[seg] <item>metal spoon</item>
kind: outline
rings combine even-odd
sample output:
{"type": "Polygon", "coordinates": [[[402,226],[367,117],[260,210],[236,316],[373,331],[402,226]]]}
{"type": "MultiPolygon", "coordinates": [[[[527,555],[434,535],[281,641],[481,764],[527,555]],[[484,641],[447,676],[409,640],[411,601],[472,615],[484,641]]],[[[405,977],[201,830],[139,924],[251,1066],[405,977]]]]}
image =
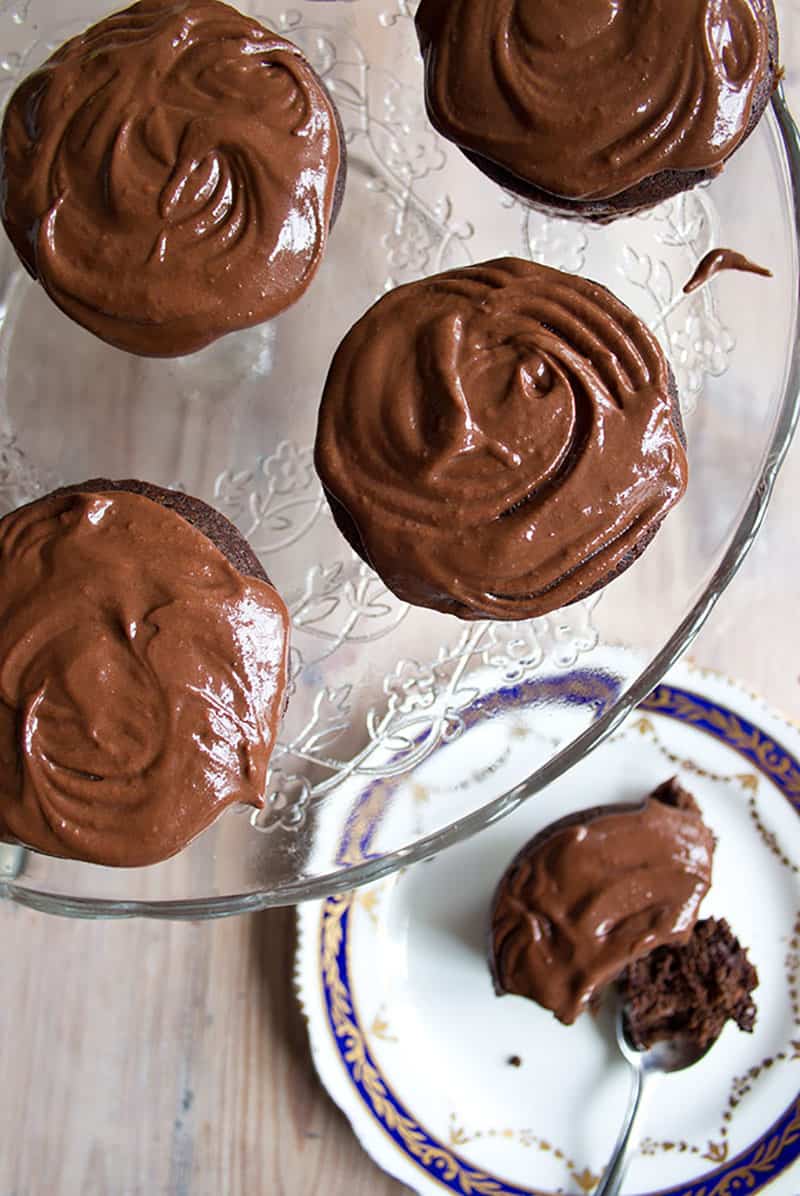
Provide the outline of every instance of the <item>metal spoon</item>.
{"type": "Polygon", "coordinates": [[[594,1196],[618,1196],[629,1164],[637,1144],[633,1132],[642,1107],[644,1094],[658,1077],[683,1070],[696,1064],[713,1045],[713,1041],[701,1047],[694,1039],[684,1036],[656,1043],[650,1049],[640,1051],[631,1045],[625,1032],[624,1003],[619,1001],[616,1018],[616,1039],[621,1053],[632,1068],[633,1078],[629,1105],[618,1140],[602,1180],[594,1196]]]}

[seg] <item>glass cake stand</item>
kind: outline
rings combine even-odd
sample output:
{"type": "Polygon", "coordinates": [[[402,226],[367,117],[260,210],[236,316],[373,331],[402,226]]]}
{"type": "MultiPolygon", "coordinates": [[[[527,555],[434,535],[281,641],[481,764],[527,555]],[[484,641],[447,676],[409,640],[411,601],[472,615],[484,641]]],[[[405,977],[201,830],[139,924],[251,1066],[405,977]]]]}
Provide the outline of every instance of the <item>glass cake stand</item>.
{"type": "MultiPolygon", "coordinates": [[[[22,271],[4,237],[0,248],[0,513],[66,482],[97,476],[136,477],[189,490],[216,505],[242,528],[288,601],[293,616],[292,691],[263,813],[235,808],[173,860],[147,869],[115,871],[2,847],[0,891],[12,900],[51,912],[79,916],[213,917],[330,895],[384,875],[470,836],[532,797],[608,735],[686,649],[740,565],[758,530],[798,412],[798,141],[780,91],[758,129],[716,182],[641,216],[601,229],[530,213],[475,171],[432,131],[425,118],[411,4],[406,0],[298,0],[292,6],[260,0],[240,5],[299,42],[326,81],[339,107],[349,142],[350,172],[345,202],[320,274],[301,303],[274,322],[227,338],[194,357],[169,361],[140,360],[106,346],[64,318],[22,271]],[[692,473],[688,493],[642,558],[599,597],[530,623],[470,625],[400,604],[350,551],[332,523],[313,470],[311,453],[318,400],[332,352],[350,325],[385,288],[434,272],[509,253],[585,274],[610,286],[649,323],[672,359],[684,405],[692,473]],[[772,281],[729,273],[687,298],[681,288],[706,250],[721,245],[736,248],[774,271],[772,281]],[[508,747],[485,765],[477,786],[463,772],[481,759],[481,735],[505,722],[508,747]],[[376,802],[383,813],[379,835],[369,821],[376,802]],[[428,783],[434,757],[438,785],[428,783]]],[[[0,0],[0,88],[5,99],[19,77],[66,37],[106,14],[110,0],[0,0]]]]}

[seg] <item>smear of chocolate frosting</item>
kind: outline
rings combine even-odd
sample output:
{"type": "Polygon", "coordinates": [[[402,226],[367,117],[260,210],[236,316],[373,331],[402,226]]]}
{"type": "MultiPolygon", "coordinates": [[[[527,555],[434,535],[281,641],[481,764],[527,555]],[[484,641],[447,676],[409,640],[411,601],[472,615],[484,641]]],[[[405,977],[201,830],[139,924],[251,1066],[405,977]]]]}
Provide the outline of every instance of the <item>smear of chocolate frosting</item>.
{"type": "Polygon", "coordinates": [[[107,342],[141,355],[170,356],[193,352],[223,334],[270,319],[300,297],[315,274],[325,248],[340,162],[340,139],[331,100],[305,58],[292,43],[217,0],[142,0],[69,41],[19,87],[10,101],[2,133],[2,219],[25,266],[64,311],[107,342]]]}
{"type": "Polygon", "coordinates": [[[772,277],[772,271],[753,262],[743,255],[735,251],[725,248],[719,248],[712,250],[702,258],[691,277],[683,288],[685,294],[691,293],[707,283],[720,272],[727,270],[732,270],[750,273],[765,277],[772,277]]]}
{"type": "Polygon", "coordinates": [[[0,519],[0,834],[49,854],[114,866],[141,866],[164,860],[182,848],[232,803],[263,806],[268,762],[282,712],[287,668],[288,614],[272,585],[241,575],[206,537],[178,515],[141,495],[119,492],[53,495],[0,519]]]}
{"type": "Polygon", "coordinates": [[[609,198],[662,171],[687,171],[720,167],[736,147],[747,129],[755,93],[769,65],[768,30],[764,0],[421,0],[416,19],[425,64],[427,104],[431,120],[444,136],[553,195],[578,199],[609,198]]]}
{"type": "Polygon", "coordinates": [[[643,805],[594,809],[554,824],[524,848],[500,882],[492,909],[490,959],[498,992],[524,996],[553,1011],[562,1022],[572,1024],[594,996],[615,980],[625,967],[661,945],[687,942],[696,921],[699,907],[710,885],[714,840],[696,807],[678,808],[659,799],[657,790],[643,805]]]}
{"type": "Polygon", "coordinates": [[[541,614],[573,601],[611,578],[649,538],[686,489],[687,465],[669,367],[654,337],[632,312],[599,284],[529,262],[507,258],[413,283],[385,295],[350,332],[335,355],[322,400],[315,461],[326,491],[353,527],[358,546],[393,591],[404,600],[472,618],[520,619],[541,614]]]}

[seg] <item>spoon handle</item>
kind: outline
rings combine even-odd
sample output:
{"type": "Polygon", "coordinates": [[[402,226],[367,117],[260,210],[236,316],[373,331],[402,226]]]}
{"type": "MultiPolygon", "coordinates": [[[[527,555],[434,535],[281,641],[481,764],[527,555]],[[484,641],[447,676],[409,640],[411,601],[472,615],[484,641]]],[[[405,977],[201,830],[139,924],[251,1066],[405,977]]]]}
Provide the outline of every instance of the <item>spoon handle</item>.
{"type": "Polygon", "coordinates": [[[618,1140],[602,1180],[594,1196],[618,1196],[632,1154],[636,1144],[631,1138],[642,1104],[642,1099],[645,1087],[645,1075],[641,1069],[631,1068],[633,1080],[628,1108],[618,1140]]]}

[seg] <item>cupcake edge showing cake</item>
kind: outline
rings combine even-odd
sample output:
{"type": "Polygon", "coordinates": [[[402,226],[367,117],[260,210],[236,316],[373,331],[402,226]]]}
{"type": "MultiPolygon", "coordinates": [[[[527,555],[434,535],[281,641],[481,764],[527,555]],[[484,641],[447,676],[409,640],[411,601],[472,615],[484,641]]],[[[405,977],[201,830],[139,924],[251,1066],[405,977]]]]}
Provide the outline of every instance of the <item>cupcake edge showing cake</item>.
{"type": "Polygon", "coordinates": [[[498,995],[511,994],[526,997],[554,1013],[565,1024],[570,1024],[636,960],[650,955],[656,947],[687,941],[697,920],[699,907],[710,886],[714,839],[692,797],[674,778],[657,787],[643,804],[601,806],[571,814],[546,828],[522,848],[499,881],[490,910],[489,963],[498,995]]]}
{"type": "Polygon", "coordinates": [[[110,866],[146,866],[174,856],[231,804],[264,805],[269,760],[286,701],[289,613],[249,545],[230,522],[200,500],[142,482],[96,479],[52,493],[0,519],[0,698],[0,809],[0,837],[45,853],[110,866]]]}
{"type": "Polygon", "coordinates": [[[294,44],[218,0],[142,0],[74,37],[17,87],[6,110],[0,142],[0,174],[3,224],[24,266],[66,314],[109,344],[139,355],[171,357],[195,352],[223,335],[269,320],[299,299],[317,273],[342,196],[346,172],[346,145],[339,114],[320,78],[294,44]]]}
{"type": "Polygon", "coordinates": [[[657,342],[636,315],[600,284],[520,259],[502,259],[409,283],[385,295],[350,329],[333,358],[320,409],[314,461],[336,523],[349,543],[401,600],[470,619],[522,619],[538,616],[586,597],[612,580],[637,560],[685,489],[688,470],[683,429],[674,376],[657,342]]]}
{"type": "Polygon", "coordinates": [[[707,1049],[720,1035],[729,1020],[746,1032],[752,1032],[756,1022],[756,1006],[751,994],[759,985],[758,973],[725,919],[705,918],[696,923],[691,936],[685,944],[662,946],[647,956],[629,965],[616,982],[625,1010],[626,1034],[637,1050],[648,1049],[657,1042],[680,1037],[691,1039],[701,1049],[707,1049]]]}
{"type": "Polygon", "coordinates": [[[698,28],[685,30],[696,53],[691,84],[715,61],[717,74],[704,79],[713,99],[704,105],[699,91],[686,103],[685,54],[663,55],[664,21],[669,21],[670,36],[678,31],[673,0],[667,17],[653,5],[643,25],[639,8],[631,12],[632,30],[625,23],[626,13],[609,7],[606,20],[595,5],[563,18],[568,6],[538,5],[536,15],[513,13],[508,0],[422,0],[415,19],[425,65],[425,84],[427,113],[438,133],[454,143],[481,172],[531,206],[547,213],[604,223],[645,210],[716,176],[757,125],[778,82],[778,32],[773,0],[727,0],[738,12],[736,23],[729,27],[730,12],[720,11],[728,36],[711,24],[699,0],[682,0],[684,25],[696,18],[698,28]],[[587,159],[595,167],[582,184],[567,179],[577,160],[575,114],[578,110],[585,125],[587,159]],[[632,88],[625,89],[620,69],[630,62],[633,84],[645,92],[628,116],[632,126],[626,131],[619,105],[628,103],[632,88]],[[574,86],[563,87],[563,68],[555,70],[553,47],[575,59],[574,86]],[[670,101],[653,93],[657,82],[676,91],[671,120],[663,120],[670,101]],[[631,50],[631,32],[649,32],[650,43],[641,47],[641,62],[631,50]],[[693,134],[698,143],[692,165],[678,166],[673,159],[684,160],[693,134]],[[721,125],[718,114],[724,94],[733,110],[721,125]],[[674,124],[688,114],[699,127],[675,130],[674,124]],[[640,130],[652,114],[656,126],[648,142],[640,130]],[[535,73],[528,84],[514,73],[525,64],[535,73]],[[526,107],[536,101],[541,107],[537,120],[526,107]],[[561,148],[567,140],[574,151],[565,158],[561,148]],[[662,162],[657,154],[661,137],[666,143],[662,162]],[[663,78],[668,67],[678,71],[676,78],[663,78]],[[654,62],[663,74],[648,78],[654,62]],[[585,94],[595,82],[601,86],[596,95],[585,94]],[[533,152],[538,147],[532,164],[521,166],[533,152]],[[470,64],[456,60],[459,50],[470,64]],[[495,54],[485,51],[496,40],[495,54]],[[614,109],[617,87],[622,93],[614,109]]]}

